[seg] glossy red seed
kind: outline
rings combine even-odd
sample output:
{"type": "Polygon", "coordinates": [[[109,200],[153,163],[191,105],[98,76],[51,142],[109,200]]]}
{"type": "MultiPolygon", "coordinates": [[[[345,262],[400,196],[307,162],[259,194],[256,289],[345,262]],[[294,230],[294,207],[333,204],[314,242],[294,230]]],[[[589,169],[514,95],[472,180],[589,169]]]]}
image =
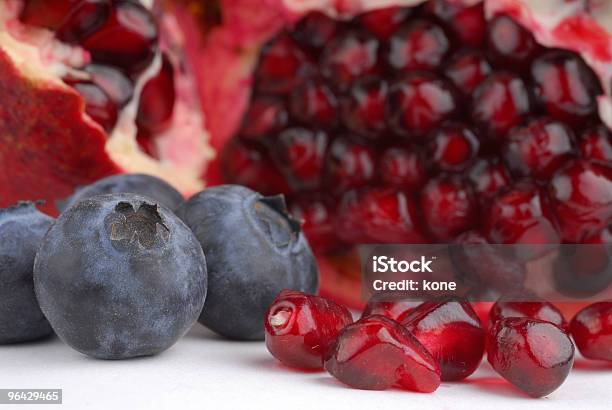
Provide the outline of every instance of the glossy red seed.
{"type": "Polygon", "coordinates": [[[428,229],[436,238],[442,241],[449,241],[462,232],[469,230],[477,221],[475,200],[469,186],[458,176],[442,175],[430,180],[421,191],[420,204],[424,219],[428,229]]]}
{"type": "Polygon", "coordinates": [[[385,8],[372,10],[363,14],[357,18],[362,25],[371,33],[381,40],[386,41],[406,20],[411,13],[410,8],[397,6],[394,6],[385,8]]]}
{"type": "Polygon", "coordinates": [[[362,136],[373,139],[384,138],[387,130],[385,112],[385,103],[388,92],[388,85],[386,81],[372,77],[367,77],[363,79],[356,81],[350,89],[342,105],[342,117],[345,126],[354,132],[362,136]]]}
{"type": "Polygon", "coordinates": [[[334,224],[336,217],[336,211],[333,201],[318,198],[311,195],[305,195],[302,197],[291,200],[290,207],[291,214],[297,219],[303,221],[302,229],[314,251],[318,253],[330,253],[339,250],[346,246],[338,237],[334,224]]]}
{"type": "Polygon", "coordinates": [[[574,135],[571,129],[563,123],[546,118],[532,120],[523,126],[513,129],[507,136],[503,150],[503,156],[508,169],[519,177],[530,177],[545,181],[569,159],[574,155],[574,135]]]}
{"type": "Polygon", "coordinates": [[[85,112],[107,132],[111,132],[116,124],[118,116],[117,107],[106,93],[99,87],[91,82],[79,81],[77,82],[68,82],[83,98],[85,101],[85,112]]]}
{"type": "Polygon", "coordinates": [[[525,69],[538,50],[538,46],[532,34],[513,19],[505,15],[496,16],[489,24],[486,37],[487,43],[487,49],[491,60],[497,67],[501,68],[521,71],[525,69]]]}
{"type": "Polygon", "coordinates": [[[101,28],[110,16],[112,9],[110,0],[83,0],[76,4],[65,17],[58,29],[56,33],[56,37],[63,42],[76,43],[81,39],[86,37],[101,28]]]}
{"type": "Polygon", "coordinates": [[[467,175],[475,193],[481,202],[487,201],[491,198],[503,187],[508,186],[511,180],[510,174],[506,168],[501,162],[494,159],[478,159],[468,171],[467,175]]]}
{"type": "Polygon", "coordinates": [[[172,64],[167,56],[163,55],[160,70],[156,75],[146,82],[142,90],[140,97],[138,110],[136,120],[137,125],[153,133],[158,133],[163,131],[169,127],[171,123],[174,108],[176,91],[175,92],[174,71],[172,64]]]}
{"type": "Polygon", "coordinates": [[[359,191],[352,191],[345,194],[339,207],[337,218],[338,235],[347,242],[352,243],[428,243],[417,225],[417,216],[414,201],[404,193],[393,189],[377,188],[372,188],[359,191]]]}
{"type": "Polygon", "coordinates": [[[513,127],[521,123],[525,116],[530,113],[531,107],[529,96],[526,85],[520,77],[504,72],[497,72],[492,74],[482,83],[476,89],[473,94],[472,119],[482,130],[484,135],[493,140],[499,140],[513,127]]]}
{"type": "Polygon", "coordinates": [[[362,313],[361,317],[363,318],[374,315],[380,315],[396,321],[403,314],[410,311],[420,305],[421,302],[409,300],[384,300],[375,295],[369,299],[362,313]]]}
{"type": "Polygon", "coordinates": [[[277,161],[279,167],[285,174],[287,179],[294,190],[315,189],[320,186],[325,163],[325,154],[328,143],[328,135],[324,132],[303,128],[293,127],[282,131],[278,136],[275,142],[273,153],[277,161]]]}
{"type": "Polygon", "coordinates": [[[474,132],[465,125],[457,124],[446,124],[434,131],[429,137],[428,151],[433,162],[440,170],[453,172],[462,170],[468,167],[476,156],[478,152],[480,144],[478,139],[474,132]]]}
{"type": "Polygon", "coordinates": [[[459,41],[463,44],[474,47],[478,47],[482,46],[485,36],[487,24],[484,14],[484,2],[479,2],[472,6],[466,7],[460,2],[445,0],[432,0],[424,4],[426,11],[433,14],[447,23],[458,36],[459,41]]]}
{"type": "Polygon", "coordinates": [[[468,49],[460,52],[453,56],[449,63],[445,68],[444,72],[447,77],[452,80],[455,86],[460,90],[467,95],[471,94],[487,77],[491,72],[491,66],[480,51],[468,49]]]}
{"type": "Polygon", "coordinates": [[[291,115],[299,122],[309,126],[314,126],[324,128],[331,128],[335,126],[337,122],[338,112],[338,102],[335,95],[330,88],[324,82],[318,81],[309,81],[297,88],[291,93],[289,105],[291,115]]]}
{"type": "Polygon", "coordinates": [[[240,134],[243,138],[257,140],[261,140],[265,137],[275,135],[287,126],[289,122],[289,116],[283,100],[270,96],[255,96],[252,100],[241,125],[240,134]]]}
{"type": "Polygon", "coordinates": [[[450,42],[442,27],[432,21],[424,19],[416,19],[411,21],[405,26],[392,35],[389,41],[389,51],[387,59],[389,65],[394,69],[399,71],[420,70],[431,70],[437,68],[444,60],[450,50],[450,42]]]}
{"type": "Polygon", "coordinates": [[[542,301],[515,301],[502,299],[496,302],[489,312],[489,325],[491,329],[499,320],[514,317],[522,317],[531,319],[535,319],[552,323],[565,330],[568,330],[568,324],[560,310],[550,302],[542,301]]]}
{"type": "Polygon", "coordinates": [[[122,72],[114,67],[101,65],[91,64],[86,67],[86,71],[91,75],[91,81],[104,90],[105,92],[118,107],[123,107],[133,98],[133,85],[130,79],[122,72]]]}
{"type": "Polygon", "coordinates": [[[292,31],[292,35],[298,43],[304,47],[315,50],[319,50],[332,40],[339,30],[338,23],[326,15],[317,11],[309,13],[297,23],[292,31]]]}
{"type": "Polygon", "coordinates": [[[598,109],[596,97],[602,93],[601,86],[596,75],[589,67],[580,56],[572,52],[563,50],[552,50],[544,53],[534,61],[531,70],[531,75],[534,85],[534,92],[537,100],[552,117],[568,124],[578,126],[596,118],[598,109]]]}
{"type": "Polygon", "coordinates": [[[434,392],[440,384],[440,370],[438,365],[427,350],[403,327],[390,319],[380,316],[371,316],[362,319],[348,326],[340,332],[335,345],[325,361],[325,368],[333,376],[342,382],[354,388],[373,390],[382,390],[395,386],[405,389],[423,392],[434,392]]]}
{"type": "Polygon", "coordinates": [[[580,145],[580,153],[586,158],[592,161],[597,161],[606,164],[612,164],[612,133],[605,125],[599,125],[599,126],[588,129],[582,133],[580,145]]]}
{"type": "Polygon", "coordinates": [[[455,94],[450,84],[441,78],[429,73],[412,73],[393,83],[390,89],[386,107],[387,121],[395,132],[403,136],[422,138],[437,127],[443,122],[457,115],[458,108],[455,94]]]}
{"type": "Polygon", "coordinates": [[[53,1],[45,0],[26,0],[20,14],[19,19],[25,24],[34,26],[43,27],[51,30],[55,30],[59,27],[71,10],[73,10],[81,0],[57,0],[53,1]]]}
{"type": "Polygon", "coordinates": [[[387,148],[383,153],[378,167],[381,179],[385,185],[401,188],[411,189],[415,189],[419,187],[424,183],[426,176],[426,171],[421,152],[416,147],[398,147],[387,148]]]}
{"type": "Polygon", "coordinates": [[[372,148],[364,144],[354,142],[346,137],[339,137],[334,140],[328,151],[326,170],[326,182],[331,189],[337,191],[341,191],[366,185],[373,179],[375,175],[376,153],[372,148]]]}
{"type": "Polygon", "coordinates": [[[156,22],[151,12],[139,3],[125,0],[113,1],[113,11],[102,27],[91,34],[81,39],[80,44],[90,52],[94,61],[119,67],[131,73],[141,72],[150,64],[154,57],[157,45],[158,33],[156,22]]]}
{"type": "Polygon", "coordinates": [[[548,395],[561,386],[567,377],[572,367],[574,358],[574,345],[566,332],[551,323],[527,318],[507,318],[497,322],[491,332],[487,342],[487,357],[489,362],[500,375],[527,394],[534,397],[540,397],[548,395]]]}
{"type": "Polygon", "coordinates": [[[341,330],[352,322],[352,317],[347,308],[325,298],[305,294],[297,291],[283,290],[271,304],[265,316],[265,340],[268,351],[277,359],[287,366],[309,369],[322,369],[324,359],[335,342],[336,338],[341,330]]]}
{"type": "Polygon", "coordinates": [[[438,362],[441,370],[441,380],[446,381],[456,381],[464,379],[470,375],[476,370],[482,359],[485,346],[485,332],[476,313],[468,302],[456,301],[449,301],[445,302],[426,302],[403,315],[398,319],[402,325],[416,337],[438,362]]]}
{"type": "Polygon", "coordinates": [[[612,168],[604,165],[593,163],[583,159],[578,159],[570,162],[553,176],[549,184],[549,190],[555,214],[559,221],[563,239],[570,243],[580,243],[585,239],[596,234],[609,225],[612,217],[612,168]]]}
{"type": "Polygon", "coordinates": [[[609,245],[612,241],[607,236],[611,233],[609,228],[585,240],[583,244],[567,244],[563,246],[562,251],[555,260],[552,270],[555,289],[563,295],[575,298],[585,299],[597,295],[609,288],[612,281],[612,271],[611,267],[612,249],[609,245]]]}
{"type": "Polygon", "coordinates": [[[586,307],[576,314],[572,320],[570,325],[571,333],[578,349],[583,356],[590,359],[612,361],[612,302],[599,302],[586,307]]]}

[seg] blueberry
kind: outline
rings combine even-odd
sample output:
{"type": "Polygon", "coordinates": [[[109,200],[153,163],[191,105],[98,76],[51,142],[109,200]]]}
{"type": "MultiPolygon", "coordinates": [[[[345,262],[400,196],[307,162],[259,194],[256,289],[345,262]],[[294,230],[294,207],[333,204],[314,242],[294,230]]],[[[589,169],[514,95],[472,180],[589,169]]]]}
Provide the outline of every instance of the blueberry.
{"type": "Polygon", "coordinates": [[[102,194],[123,193],[131,193],[141,195],[152,199],[174,211],[185,201],[180,192],[163,180],[153,176],[145,174],[120,174],[111,176],[101,179],[90,185],[77,189],[74,194],[65,200],[57,202],[56,206],[61,213],[70,206],[83,199],[102,194]]]}
{"type": "Polygon", "coordinates": [[[43,312],[60,338],[75,349],[85,354],[101,359],[119,359],[156,354],[172,346],[194,323],[201,312],[206,294],[207,272],[205,258],[200,245],[191,231],[167,208],[147,198],[132,194],[111,194],[87,198],[71,206],[60,216],[44,238],[36,258],[34,269],[35,290],[43,312]]]}
{"type": "Polygon", "coordinates": [[[33,268],[36,252],[43,237],[53,222],[53,219],[43,214],[37,210],[33,203],[23,202],[15,206],[0,210],[0,344],[23,342],[37,339],[50,335],[52,330],[48,322],[41,311],[35,295],[33,281],[33,268]]]}
{"type": "Polygon", "coordinates": [[[318,291],[318,271],[315,259],[297,221],[290,218],[283,197],[265,197],[245,187],[233,185],[225,185],[206,189],[190,199],[176,212],[198,237],[206,256],[209,273],[208,297],[199,321],[215,332],[227,338],[245,340],[259,340],[264,338],[264,317],[266,310],[282,289],[292,289],[312,294],[318,291]]]}

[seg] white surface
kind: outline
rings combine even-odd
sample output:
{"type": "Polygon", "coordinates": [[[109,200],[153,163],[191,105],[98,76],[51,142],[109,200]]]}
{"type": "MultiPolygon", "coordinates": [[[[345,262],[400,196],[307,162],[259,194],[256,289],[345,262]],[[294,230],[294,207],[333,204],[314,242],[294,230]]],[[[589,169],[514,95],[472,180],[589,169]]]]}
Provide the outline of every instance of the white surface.
{"type": "MultiPolygon", "coordinates": [[[[263,342],[228,342],[215,337],[198,325],[183,339],[167,352],[155,357],[123,361],[102,361],[88,358],[69,348],[56,338],[50,340],[22,345],[0,346],[0,388],[62,388],[64,405],[44,406],[45,410],[52,407],[64,409],[171,409],[175,410],[190,409],[209,410],[232,409],[352,409],[419,410],[470,409],[504,410],[527,409],[603,409],[612,407],[612,365],[595,364],[578,358],[575,368],[564,385],[548,397],[541,399],[526,398],[498,378],[487,364],[483,364],[478,372],[464,383],[444,383],[434,394],[420,394],[397,390],[385,391],[363,391],[347,388],[325,373],[301,373],[282,367],[268,353],[263,342]]],[[[40,405],[0,406],[0,410],[11,407],[21,410],[31,408],[41,410],[40,405]]]]}

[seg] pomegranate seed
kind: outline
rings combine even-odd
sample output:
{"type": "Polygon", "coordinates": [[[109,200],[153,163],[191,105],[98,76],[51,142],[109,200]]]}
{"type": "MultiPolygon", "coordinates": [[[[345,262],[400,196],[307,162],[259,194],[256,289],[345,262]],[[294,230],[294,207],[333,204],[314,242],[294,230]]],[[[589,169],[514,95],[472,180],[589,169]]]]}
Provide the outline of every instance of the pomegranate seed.
{"type": "Polygon", "coordinates": [[[491,66],[480,51],[474,50],[465,50],[458,53],[451,59],[444,72],[447,77],[452,80],[455,86],[468,96],[484,81],[491,72],[491,66]]]}
{"type": "Polygon", "coordinates": [[[77,5],[82,0],[57,0],[53,1],[45,0],[26,0],[20,14],[19,19],[25,24],[33,26],[42,27],[52,30],[56,30],[61,25],[65,18],[77,5]]]}
{"type": "Polygon", "coordinates": [[[462,179],[456,176],[442,175],[429,181],[425,186],[421,192],[421,207],[425,222],[430,232],[438,239],[444,241],[449,241],[462,232],[470,229],[476,222],[476,209],[472,193],[467,185],[462,179]]]}
{"type": "Polygon", "coordinates": [[[430,137],[429,146],[430,157],[433,162],[440,170],[447,171],[459,171],[468,167],[477,154],[479,149],[479,141],[475,134],[466,126],[457,124],[448,124],[434,131],[430,137]]]}
{"type": "Polygon", "coordinates": [[[118,107],[123,107],[133,98],[133,85],[131,81],[124,73],[117,69],[110,66],[91,64],[86,67],[87,72],[91,75],[91,81],[104,90],[104,91],[118,107]]]}
{"type": "Polygon", "coordinates": [[[396,30],[401,26],[411,13],[410,9],[405,7],[394,6],[389,8],[378,9],[365,13],[358,17],[359,22],[370,32],[380,40],[387,41],[396,30]]]}
{"type": "Polygon", "coordinates": [[[490,311],[489,316],[489,325],[491,329],[500,320],[513,317],[518,318],[522,317],[532,319],[549,322],[559,327],[564,330],[568,331],[568,325],[561,311],[549,302],[543,301],[534,301],[526,302],[506,300],[503,299],[496,302],[490,311]]]}
{"type": "Polygon", "coordinates": [[[566,379],[572,367],[574,358],[574,345],[565,331],[551,323],[534,319],[522,318],[507,318],[498,321],[492,330],[487,342],[487,357],[489,362],[500,375],[524,392],[533,397],[540,397],[548,395],[559,387],[566,379]]]}
{"type": "Polygon", "coordinates": [[[75,6],[65,18],[59,27],[56,33],[56,37],[63,42],[76,43],[81,39],[90,35],[102,27],[111,15],[111,4],[110,0],[83,0],[78,3],[75,6]]]}
{"type": "Polygon", "coordinates": [[[289,192],[289,188],[285,179],[272,162],[265,151],[258,145],[235,138],[225,145],[220,157],[221,165],[221,169],[225,178],[228,182],[247,186],[265,195],[270,195],[289,192]]]}
{"type": "Polygon", "coordinates": [[[583,309],[575,315],[570,324],[571,333],[578,349],[583,356],[590,359],[612,361],[612,343],[610,342],[612,338],[612,302],[599,302],[591,305],[583,309]]]}
{"type": "Polygon", "coordinates": [[[519,124],[526,115],[530,113],[531,106],[528,91],[522,79],[512,74],[503,72],[492,73],[474,92],[473,97],[472,117],[476,124],[481,127],[484,135],[493,140],[499,140],[513,127],[519,124]]]}
{"type": "Polygon", "coordinates": [[[280,169],[284,171],[288,181],[295,190],[308,189],[314,189],[320,187],[325,160],[325,154],[328,142],[328,137],[326,133],[322,131],[315,131],[308,129],[295,127],[286,129],[278,135],[277,142],[274,148],[274,154],[280,169]]]}
{"type": "Polygon", "coordinates": [[[417,19],[412,21],[392,35],[389,42],[388,64],[394,69],[399,71],[418,70],[429,70],[437,68],[444,60],[450,49],[450,43],[448,38],[442,27],[431,21],[423,19],[417,19]]]}
{"type": "Polygon", "coordinates": [[[308,239],[309,243],[315,252],[320,253],[330,253],[338,250],[344,247],[338,236],[334,225],[334,221],[336,217],[332,201],[326,201],[323,199],[314,198],[311,195],[292,200],[290,208],[292,215],[297,219],[303,221],[302,229],[308,239]]]}
{"type": "Polygon", "coordinates": [[[298,22],[292,34],[296,41],[305,48],[316,50],[320,50],[334,38],[338,31],[338,25],[333,19],[322,13],[314,11],[308,14],[298,22]]]}
{"type": "Polygon", "coordinates": [[[311,81],[303,84],[292,92],[290,96],[290,111],[292,116],[298,121],[305,124],[325,128],[330,128],[334,127],[337,121],[337,109],[338,103],[335,95],[325,83],[318,81],[311,81]]]}
{"type": "Polygon", "coordinates": [[[533,120],[523,126],[512,130],[508,135],[503,150],[503,156],[508,167],[515,175],[523,177],[531,177],[545,181],[549,179],[555,171],[569,159],[574,153],[574,136],[572,130],[563,123],[546,118],[533,120]]]}
{"type": "Polygon", "coordinates": [[[174,71],[171,63],[167,57],[163,55],[161,68],[158,74],[149,80],[144,86],[140,97],[138,111],[136,119],[137,125],[153,133],[158,133],[167,129],[171,122],[175,99],[174,71]]]}
{"type": "Polygon", "coordinates": [[[403,314],[410,311],[420,305],[422,302],[407,300],[383,300],[376,296],[370,298],[363,311],[361,317],[362,318],[375,315],[380,315],[396,321],[403,314]]]}
{"type": "Polygon", "coordinates": [[[484,203],[490,199],[503,187],[507,186],[510,182],[511,178],[509,173],[505,166],[500,162],[494,159],[479,159],[467,172],[468,178],[477,197],[484,203]]]}
{"type": "Polygon", "coordinates": [[[612,163],[612,133],[603,125],[599,125],[599,126],[586,130],[581,137],[580,149],[582,156],[592,161],[597,161],[606,164],[612,163]]]}
{"type": "Polygon", "coordinates": [[[73,87],[83,98],[85,101],[85,112],[107,132],[111,132],[117,121],[118,116],[117,107],[106,93],[98,86],[90,82],[82,81],[72,82],[67,79],[67,83],[73,87]]]}
{"type": "Polygon", "coordinates": [[[271,354],[285,365],[299,368],[312,369],[322,369],[324,358],[335,341],[338,334],[344,327],[352,323],[352,317],[349,311],[345,307],[323,298],[296,291],[282,290],[266,312],[265,329],[265,336],[266,346],[271,354]]]}
{"type": "Polygon", "coordinates": [[[88,36],[81,39],[80,44],[90,52],[94,61],[119,67],[131,73],[140,72],[150,64],[154,56],[157,45],[158,33],[155,18],[146,8],[139,3],[125,0],[118,0],[113,2],[114,7],[111,14],[102,27],[88,36]]]}
{"type": "Polygon", "coordinates": [[[395,386],[405,389],[423,392],[434,392],[440,384],[440,368],[427,350],[402,326],[388,318],[381,316],[369,316],[349,325],[341,331],[334,346],[325,361],[325,369],[333,376],[342,382],[354,388],[373,390],[382,390],[395,386]]]}
{"type": "Polygon", "coordinates": [[[441,372],[441,381],[456,381],[464,379],[473,373],[477,368],[483,357],[485,345],[485,332],[476,313],[468,302],[456,301],[448,301],[444,302],[426,302],[414,309],[407,312],[398,319],[403,326],[415,336],[432,355],[439,364],[441,372]]]}
{"type": "Polygon", "coordinates": [[[387,185],[400,188],[413,189],[420,187],[425,180],[426,172],[421,153],[415,148],[392,147],[384,151],[381,157],[380,162],[378,167],[382,181],[387,185]]]}
{"type": "Polygon", "coordinates": [[[417,218],[414,201],[405,194],[392,189],[372,188],[359,191],[352,191],[345,194],[340,205],[337,220],[338,235],[348,243],[427,243],[416,224],[417,218]]]}
{"type": "Polygon", "coordinates": [[[274,135],[279,132],[287,126],[289,122],[288,112],[284,105],[283,101],[274,97],[264,96],[255,96],[252,100],[241,126],[240,135],[247,139],[259,140],[266,136],[274,135]]]}
{"type": "Polygon", "coordinates": [[[538,49],[537,44],[532,34],[511,18],[505,15],[497,16],[489,23],[487,33],[487,47],[491,61],[498,67],[505,68],[520,69],[530,63],[538,49]]]}
{"type": "Polygon", "coordinates": [[[423,137],[440,125],[444,121],[453,117],[457,112],[457,102],[451,85],[441,78],[429,73],[412,73],[397,81],[391,86],[386,108],[388,122],[396,133],[405,136],[423,137]]]}
{"type": "Polygon", "coordinates": [[[493,200],[489,211],[486,223],[487,236],[493,243],[510,244],[548,244],[559,243],[559,238],[557,232],[550,216],[549,204],[544,192],[536,185],[527,181],[521,181],[499,192],[493,200]]]}
{"type": "Polygon", "coordinates": [[[539,102],[553,118],[563,121],[571,125],[579,126],[588,121],[596,118],[598,109],[596,97],[601,94],[602,90],[596,75],[582,59],[579,55],[568,51],[560,50],[552,50],[544,53],[534,61],[531,70],[535,95],[539,102]]]}
{"type": "Polygon", "coordinates": [[[385,107],[385,103],[388,92],[388,86],[386,82],[372,77],[367,77],[363,79],[356,81],[351,88],[342,105],[343,119],[345,126],[354,132],[362,136],[373,139],[384,137],[386,129],[385,107]]]}
{"type": "Polygon", "coordinates": [[[263,47],[260,56],[259,64],[254,77],[257,78],[256,89],[265,93],[272,93],[285,94],[296,88],[305,79],[310,75],[312,71],[311,62],[306,54],[301,50],[296,42],[286,33],[281,33],[274,40],[263,47]]]}
{"type": "Polygon", "coordinates": [[[466,7],[459,2],[444,0],[433,0],[425,3],[426,11],[433,14],[447,23],[458,36],[461,43],[475,47],[480,47],[484,41],[487,24],[484,15],[484,2],[480,2],[472,6],[466,7]]]}
{"type": "Polygon", "coordinates": [[[363,186],[372,180],[375,174],[376,155],[373,149],[361,143],[351,142],[348,138],[340,137],[333,141],[328,153],[326,175],[330,188],[340,191],[363,186]]]}
{"type": "Polygon", "coordinates": [[[549,190],[555,214],[560,222],[563,239],[571,243],[580,243],[585,239],[596,234],[609,225],[612,217],[612,168],[582,159],[578,159],[570,162],[553,176],[549,184],[549,190]]]}

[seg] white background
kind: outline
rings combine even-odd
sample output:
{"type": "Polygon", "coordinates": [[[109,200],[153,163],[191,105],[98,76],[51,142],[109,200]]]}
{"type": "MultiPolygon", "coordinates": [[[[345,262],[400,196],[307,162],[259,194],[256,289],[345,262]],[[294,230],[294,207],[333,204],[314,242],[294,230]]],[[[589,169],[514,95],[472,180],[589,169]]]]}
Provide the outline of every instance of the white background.
{"type": "Polygon", "coordinates": [[[0,406],[0,410],[11,406],[18,410],[59,408],[64,409],[171,409],[175,410],[188,409],[212,410],[227,409],[350,409],[419,410],[470,409],[504,410],[527,409],[612,409],[612,364],[594,363],[578,358],[574,369],[564,385],[548,397],[540,399],[528,399],[504,381],[498,378],[487,364],[483,364],[478,372],[463,383],[444,383],[434,394],[421,394],[397,390],[383,391],[363,391],[347,388],[324,372],[310,373],[297,372],[277,364],[261,342],[234,342],[221,340],[197,324],[192,331],[172,348],[159,356],[122,361],[103,361],[89,358],[71,349],[56,338],[40,342],[18,345],[0,346],[0,388],[62,388],[64,405],[30,405],[0,406]]]}

